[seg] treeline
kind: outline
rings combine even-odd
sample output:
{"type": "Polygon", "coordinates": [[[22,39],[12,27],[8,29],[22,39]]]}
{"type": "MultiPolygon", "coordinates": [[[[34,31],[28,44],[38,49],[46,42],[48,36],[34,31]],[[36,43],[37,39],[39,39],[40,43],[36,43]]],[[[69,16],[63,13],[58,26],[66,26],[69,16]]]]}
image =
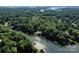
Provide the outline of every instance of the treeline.
{"type": "Polygon", "coordinates": [[[9,28],[5,26],[0,24],[0,52],[3,53],[34,53],[38,51],[33,45],[33,43],[24,33],[15,31],[11,29],[9,29],[9,28]]]}
{"type": "Polygon", "coordinates": [[[67,10],[61,11],[50,11],[50,10],[42,12],[40,10],[36,10],[36,8],[34,12],[34,10],[22,10],[18,11],[20,10],[13,12],[7,12],[7,10],[4,14],[4,12],[0,12],[0,24],[2,24],[10,28],[11,29],[22,32],[26,34],[26,33],[29,34],[33,35],[34,33],[39,31],[43,33],[40,35],[50,40],[58,43],[59,44],[64,46],[69,45],[73,45],[79,42],[79,12],[75,10],[76,11],[67,11],[69,10],[65,11],[67,10]]]}

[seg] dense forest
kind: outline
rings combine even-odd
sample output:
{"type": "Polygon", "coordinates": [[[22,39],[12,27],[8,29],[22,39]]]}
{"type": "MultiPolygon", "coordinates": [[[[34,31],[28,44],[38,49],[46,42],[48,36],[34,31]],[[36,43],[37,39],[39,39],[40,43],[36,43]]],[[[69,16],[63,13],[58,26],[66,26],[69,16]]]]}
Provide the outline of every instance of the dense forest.
{"type": "MultiPolygon", "coordinates": [[[[38,34],[37,35],[47,38],[47,39],[53,41],[51,42],[55,42],[60,45],[65,46],[70,45],[74,45],[79,43],[79,9],[77,8],[64,8],[53,10],[48,9],[48,7],[34,7],[36,8],[28,7],[17,7],[13,8],[7,7],[0,7],[0,52],[4,53],[4,52],[8,53],[7,52],[21,53],[19,52],[26,53],[34,53],[38,52],[38,49],[33,46],[34,44],[29,37],[26,36],[29,35],[35,35],[36,33],[38,34]],[[36,32],[40,32],[38,33],[36,32]]],[[[42,50],[39,52],[43,52],[42,50]]]]}

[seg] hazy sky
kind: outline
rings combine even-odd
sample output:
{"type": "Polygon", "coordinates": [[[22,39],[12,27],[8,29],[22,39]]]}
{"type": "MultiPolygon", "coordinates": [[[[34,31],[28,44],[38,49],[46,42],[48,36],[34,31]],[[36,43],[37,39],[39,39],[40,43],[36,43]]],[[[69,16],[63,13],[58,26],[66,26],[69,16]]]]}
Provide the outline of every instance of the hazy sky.
{"type": "Polygon", "coordinates": [[[0,0],[0,6],[79,6],[79,0],[0,0]]]}

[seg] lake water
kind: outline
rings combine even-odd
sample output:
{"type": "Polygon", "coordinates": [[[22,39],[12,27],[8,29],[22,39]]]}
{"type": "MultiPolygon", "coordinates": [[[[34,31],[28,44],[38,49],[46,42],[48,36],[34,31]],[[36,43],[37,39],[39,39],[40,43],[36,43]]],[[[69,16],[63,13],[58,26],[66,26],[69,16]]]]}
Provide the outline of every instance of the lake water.
{"type": "Polygon", "coordinates": [[[78,53],[79,51],[79,45],[75,45],[71,46],[68,45],[67,47],[63,47],[56,44],[49,40],[45,39],[45,38],[33,35],[27,35],[28,37],[32,39],[32,41],[36,43],[38,47],[42,48],[46,53],[78,53]]]}

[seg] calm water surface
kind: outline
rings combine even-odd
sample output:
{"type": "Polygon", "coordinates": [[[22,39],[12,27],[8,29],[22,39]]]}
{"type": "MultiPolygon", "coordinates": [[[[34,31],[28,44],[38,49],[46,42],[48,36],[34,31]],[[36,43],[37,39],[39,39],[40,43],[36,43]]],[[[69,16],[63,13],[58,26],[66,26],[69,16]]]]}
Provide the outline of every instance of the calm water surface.
{"type": "Polygon", "coordinates": [[[39,45],[37,46],[40,47],[44,50],[45,50],[46,53],[69,53],[67,52],[72,53],[76,53],[74,52],[78,53],[79,51],[79,45],[76,45],[64,47],[58,45],[49,40],[45,39],[45,38],[33,35],[26,35],[31,38],[33,42],[34,42],[39,45]]]}

